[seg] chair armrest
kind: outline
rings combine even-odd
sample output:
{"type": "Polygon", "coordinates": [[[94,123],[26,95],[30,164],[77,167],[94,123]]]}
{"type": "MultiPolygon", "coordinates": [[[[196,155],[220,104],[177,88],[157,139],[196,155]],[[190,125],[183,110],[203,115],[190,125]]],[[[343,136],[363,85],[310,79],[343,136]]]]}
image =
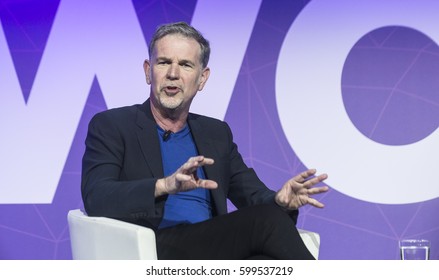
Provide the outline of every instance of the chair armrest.
{"type": "Polygon", "coordinates": [[[155,235],[154,231],[148,228],[110,218],[100,217],[89,217],[80,210],[78,209],[69,211],[68,218],[73,259],[98,259],[102,260],[115,259],[125,260],[132,259],[157,259],[155,235]]]}
{"type": "Polygon", "coordinates": [[[315,259],[318,259],[319,254],[320,240],[320,236],[318,233],[304,230],[302,229],[298,229],[300,235],[306,246],[315,259]]]}

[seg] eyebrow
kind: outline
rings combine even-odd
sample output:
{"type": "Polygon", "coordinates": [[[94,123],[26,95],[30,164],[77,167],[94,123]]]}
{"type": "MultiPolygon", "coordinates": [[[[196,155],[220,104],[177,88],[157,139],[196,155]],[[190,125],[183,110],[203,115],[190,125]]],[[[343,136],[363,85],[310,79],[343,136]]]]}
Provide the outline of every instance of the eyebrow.
{"type": "Polygon", "coordinates": [[[182,59],[184,60],[180,60],[179,63],[180,64],[189,64],[193,66],[196,64],[194,63],[190,60],[182,59]]]}
{"type": "MultiPolygon", "coordinates": [[[[178,63],[181,64],[186,64],[186,63],[191,65],[193,66],[196,64],[190,60],[184,59],[183,60],[179,60],[178,63]]],[[[169,62],[173,60],[171,58],[163,57],[158,57],[157,56],[156,61],[160,61],[169,62]]]]}
{"type": "Polygon", "coordinates": [[[158,57],[157,56],[156,61],[171,61],[171,59],[170,58],[162,57],[158,57]]]}

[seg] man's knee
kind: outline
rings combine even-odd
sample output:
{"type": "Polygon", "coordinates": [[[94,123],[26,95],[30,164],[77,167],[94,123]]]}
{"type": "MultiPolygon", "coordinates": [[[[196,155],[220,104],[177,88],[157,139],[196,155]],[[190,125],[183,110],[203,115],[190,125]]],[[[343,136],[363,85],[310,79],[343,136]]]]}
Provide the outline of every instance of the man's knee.
{"type": "Polygon", "coordinates": [[[264,205],[259,205],[252,207],[248,209],[252,214],[253,218],[262,222],[265,224],[269,224],[279,226],[293,226],[295,225],[294,221],[282,208],[275,204],[262,204],[264,205]]]}

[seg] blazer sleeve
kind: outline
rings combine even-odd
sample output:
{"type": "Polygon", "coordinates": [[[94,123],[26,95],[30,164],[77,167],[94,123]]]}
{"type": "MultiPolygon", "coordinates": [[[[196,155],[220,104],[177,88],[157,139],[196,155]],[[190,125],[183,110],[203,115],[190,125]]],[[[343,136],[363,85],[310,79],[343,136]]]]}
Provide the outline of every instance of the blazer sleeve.
{"type": "MultiPolygon", "coordinates": [[[[230,153],[229,151],[230,159],[230,171],[231,173],[229,187],[229,198],[237,208],[258,204],[275,204],[274,198],[276,193],[265,185],[259,178],[253,168],[249,168],[245,163],[238,151],[238,146],[234,143],[232,133],[229,126],[226,124],[230,153]]],[[[296,223],[298,215],[298,210],[285,210],[296,223]]]]}
{"type": "Polygon", "coordinates": [[[93,216],[103,216],[122,220],[151,227],[155,227],[160,221],[162,214],[159,207],[157,211],[155,195],[154,197],[156,178],[146,176],[133,180],[126,177],[124,169],[127,154],[125,150],[126,142],[123,121],[117,120],[114,115],[107,111],[95,115],[89,124],[87,137],[85,143],[85,151],[82,163],[82,177],[81,190],[85,209],[88,215],[93,216]]]}

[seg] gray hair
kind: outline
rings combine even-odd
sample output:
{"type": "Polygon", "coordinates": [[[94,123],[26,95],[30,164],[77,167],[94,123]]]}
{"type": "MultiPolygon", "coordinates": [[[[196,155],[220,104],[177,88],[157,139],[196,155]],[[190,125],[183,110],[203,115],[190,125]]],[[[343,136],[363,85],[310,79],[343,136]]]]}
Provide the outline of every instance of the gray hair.
{"type": "Polygon", "coordinates": [[[191,26],[184,22],[175,22],[177,23],[172,23],[159,26],[154,34],[150,43],[148,51],[150,58],[155,47],[157,41],[167,35],[178,34],[188,38],[191,38],[195,40],[199,43],[201,50],[201,55],[200,60],[204,69],[207,65],[209,60],[210,52],[210,45],[207,39],[204,38],[200,32],[191,26]]]}

